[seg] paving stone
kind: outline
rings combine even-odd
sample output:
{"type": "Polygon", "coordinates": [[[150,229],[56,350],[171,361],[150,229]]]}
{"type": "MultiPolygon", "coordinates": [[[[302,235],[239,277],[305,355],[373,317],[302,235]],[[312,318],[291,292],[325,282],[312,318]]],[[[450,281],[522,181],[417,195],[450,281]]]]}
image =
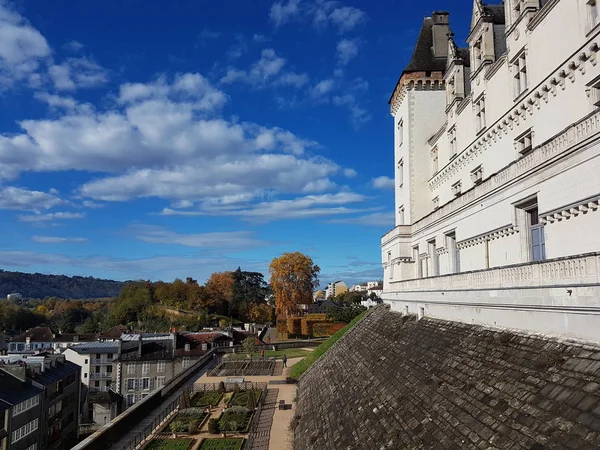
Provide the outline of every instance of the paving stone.
{"type": "Polygon", "coordinates": [[[359,449],[445,449],[527,450],[600,448],[600,350],[600,346],[569,344],[541,335],[516,333],[472,325],[427,318],[418,321],[379,307],[345,335],[299,381],[294,438],[294,450],[330,449],[334,450],[359,449]]]}

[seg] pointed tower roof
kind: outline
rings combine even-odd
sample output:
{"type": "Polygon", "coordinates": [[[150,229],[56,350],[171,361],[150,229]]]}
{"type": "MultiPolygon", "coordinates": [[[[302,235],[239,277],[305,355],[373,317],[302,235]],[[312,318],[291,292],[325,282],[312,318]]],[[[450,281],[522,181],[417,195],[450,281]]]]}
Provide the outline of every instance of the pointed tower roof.
{"type": "Polygon", "coordinates": [[[432,30],[434,23],[432,18],[426,17],[423,22],[411,59],[405,68],[403,74],[412,72],[433,71],[444,71],[445,69],[446,57],[438,58],[435,57],[432,51],[433,43],[433,35],[432,30]]]}

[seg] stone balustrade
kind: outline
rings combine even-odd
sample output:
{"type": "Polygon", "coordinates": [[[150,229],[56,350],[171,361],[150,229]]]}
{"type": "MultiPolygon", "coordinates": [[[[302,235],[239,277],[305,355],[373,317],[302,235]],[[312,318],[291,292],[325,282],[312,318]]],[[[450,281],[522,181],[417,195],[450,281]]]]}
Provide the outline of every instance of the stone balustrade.
{"type": "Polygon", "coordinates": [[[388,292],[433,291],[441,291],[472,289],[501,289],[584,285],[593,285],[600,284],[600,254],[595,253],[579,256],[550,260],[455,274],[394,282],[390,282],[388,292]]]}

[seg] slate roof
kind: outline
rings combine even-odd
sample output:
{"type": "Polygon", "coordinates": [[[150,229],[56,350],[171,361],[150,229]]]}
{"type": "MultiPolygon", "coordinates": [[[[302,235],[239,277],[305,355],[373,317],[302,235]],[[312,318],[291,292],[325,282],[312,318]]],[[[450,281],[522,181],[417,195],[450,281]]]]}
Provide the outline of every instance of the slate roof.
{"type": "Polygon", "coordinates": [[[122,341],[121,352],[119,359],[123,361],[144,360],[165,360],[173,358],[173,343],[171,339],[162,339],[150,340],[142,339],[141,357],[139,354],[138,356],[139,341],[122,341]]]}
{"type": "Polygon", "coordinates": [[[32,375],[32,380],[45,386],[53,384],[60,380],[65,378],[80,371],[81,367],[78,365],[69,361],[65,361],[64,363],[58,363],[52,367],[44,370],[43,372],[37,372],[32,375]]]}
{"type": "Polygon", "coordinates": [[[504,3],[500,4],[484,5],[483,8],[483,15],[492,17],[492,23],[497,24],[505,24],[505,16],[504,3]]]}
{"type": "Polygon", "coordinates": [[[123,325],[118,325],[116,326],[111,328],[103,332],[99,335],[100,338],[105,339],[118,339],[123,333],[127,332],[127,327],[123,325]]]}
{"type": "Polygon", "coordinates": [[[114,353],[118,353],[119,343],[117,342],[106,342],[97,341],[93,342],[87,342],[80,344],[76,344],[68,348],[80,354],[91,354],[114,353]]]}
{"type": "Polygon", "coordinates": [[[600,345],[590,346],[535,335],[427,318],[417,321],[389,311],[384,305],[376,308],[332,347],[299,381],[297,411],[293,422],[295,450],[324,449],[385,449],[494,450],[595,449],[600,448],[600,345]]]}
{"type": "Polygon", "coordinates": [[[42,390],[37,388],[26,382],[24,382],[9,374],[1,370],[0,371],[0,410],[5,409],[7,405],[15,405],[42,392],[42,390]]]}
{"type": "Polygon", "coordinates": [[[19,335],[12,339],[12,342],[26,342],[26,338],[30,337],[30,342],[53,342],[53,333],[49,327],[35,327],[19,335]]]}
{"type": "Polygon", "coordinates": [[[427,71],[445,71],[446,61],[446,57],[435,58],[432,51],[433,43],[433,32],[432,34],[433,21],[431,17],[428,17],[424,19],[414,50],[411,59],[405,68],[403,74],[405,73],[427,71]]]}
{"type": "Polygon", "coordinates": [[[98,338],[96,333],[66,333],[64,334],[57,334],[53,337],[52,341],[57,343],[68,342],[89,342],[94,341],[98,338]]]}

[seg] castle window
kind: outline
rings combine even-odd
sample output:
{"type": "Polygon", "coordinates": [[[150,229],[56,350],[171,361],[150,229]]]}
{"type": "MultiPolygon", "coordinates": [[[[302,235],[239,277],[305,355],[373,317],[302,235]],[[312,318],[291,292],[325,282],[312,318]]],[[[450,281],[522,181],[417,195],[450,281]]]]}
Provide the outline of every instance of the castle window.
{"type": "Polygon", "coordinates": [[[482,43],[483,39],[481,36],[473,45],[473,62],[474,70],[477,70],[480,66],[482,62],[483,56],[483,54],[482,50],[483,46],[482,43]]]}
{"type": "Polygon", "coordinates": [[[450,157],[452,158],[456,156],[457,152],[457,144],[456,127],[453,127],[453,128],[449,130],[448,135],[450,151],[450,157]]]}
{"type": "Polygon", "coordinates": [[[438,148],[436,147],[431,151],[432,161],[432,172],[434,176],[438,171],[439,169],[438,160],[439,162],[438,155],[438,148]]]}
{"type": "Polygon", "coordinates": [[[588,84],[586,91],[591,103],[592,109],[596,109],[600,107],[600,76],[588,84]]]}
{"type": "Polygon", "coordinates": [[[402,187],[403,185],[403,176],[404,164],[403,159],[400,159],[398,162],[398,181],[399,187],[402,187]]]}
{"type": "Polygon", "coordinates": [[[599,7],[597,0],[588,0],[587,5],[588,16],[589,24],[589,28],[591,29],[598,25],[599,21],[600,12],[599,7]]]}
{"type": "Polygon", "coordinates": [[[398,216],[399,221],[399,225],[404,225],[405,223],[405,211],[404,206],[400,206],[398,212],[399,218],[398,216]]]}
{"type": "Polygon", "coordinates": [[[451,188],[452,190],[452,194],[455,196],[460,196],[461,194],[461,181],[457,181],[459,182],[454,183],[451,188]]]}
{"type": "Polygon", "coordinates": [[[486,125],[486,116],[485,99],[483,96],[475,102],[476,128],[478,133],[485,129],[486,125]]]}
{"type": "Polygon", "coordinates": [[[515,146],[517,150],[520,154],[524,155],[528,153],[532,150],[532,141],[533,133],[531,129],[525,133],[518,137],[515,141],[515,146]]]}
{"type": "Polygon", "coordinates": [[[477,185],[481,183],[482,181],[482,176],[483,172],[482,165],[480,165],[471,171],[471,178],[474,184],[477,185]]]}
{"type": "Polygon", "coordinates": [[[526,91],[528,83],[527,74],[527,70],[525,52],[522,52],[514,61],[512,65],[514,84],[514,96],[515,98],[519,97],[522,93],[526,91]]]}
{"type": "Polygon", "coordinates": [[[400,146],[403,144],[404,132],[403,120],[401,119],[398,123],[397,127],[398,131],[398,146],[400,146]]]}

